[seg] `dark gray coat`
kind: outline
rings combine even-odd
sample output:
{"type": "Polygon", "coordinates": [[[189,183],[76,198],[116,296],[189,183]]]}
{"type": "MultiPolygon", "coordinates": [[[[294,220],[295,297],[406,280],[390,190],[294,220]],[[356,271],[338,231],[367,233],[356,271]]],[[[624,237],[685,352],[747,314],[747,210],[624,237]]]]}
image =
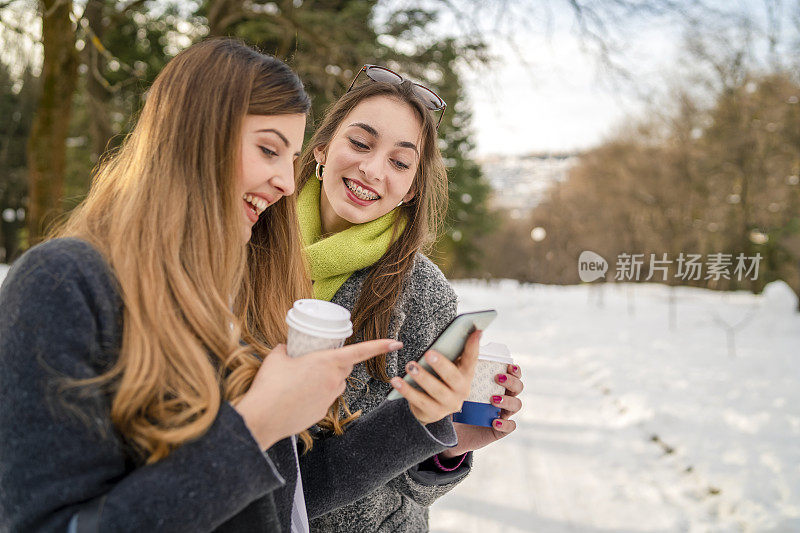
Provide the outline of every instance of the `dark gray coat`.
{"type": "MultiPolygon", "coordinates": [[[[471,469],[472,453],[458,469],[451,472],[441,472],[429,460],[415,466],[356,502],[312,520],[311,528],[314,533],[357,532],[415,532],[428,530],[428,506],[464,479],[471,469]]],[[[435,338],[457,314],[457,297],[441,271],[425,256],[418,254],[406,286],[390,320],[390,337],[400,339],[405,345],[401,350],[387,355],[387,372],[389,376],[405,375],[405,363],[418,359],[435,338]]],[[[362,362],[354,368],[344,396],[352,411],[361,410],[365,414],[372,414],[382,403],[391,390],[391,385],[371,377],[362,362]]],[[[352,310],[369,271],[365,269],[355,273],[342,285],[332,301],[352,310]]]]}
{"type": "MultiPolygon", "coordinates": [[[[33,248],[13,265],[0,291],[0,517],[0,531],[66,531],[69,520],[84,504],[101,502],[99,530],[119,532],[288,531],[297,469],[290,439],[283,439],[263,454],[238,413],[227,403],[222,404],[215,422],[203,436],[184,445],[157,463],[144,466],[109,422],[110,398],[98,393],[87,395],[64,394],[58,387],[58,376],[81,378],[95,376],[109,368],[118,358],[122,328],[122,304],[114,277],[104,259],[86,242],[75,239],[57,239],[33,248]],[[64,408],[64,401],[78,409],[74,412],[64,408]]],[[[344,436],[319,442],[300,459],[308,511],[311,518],[356,500],[375,490],[413,465],[457,442],[451,422],[443,421],[423,426],[414,419],[405,400],[388,403],[356,423],[344,436]]]]}

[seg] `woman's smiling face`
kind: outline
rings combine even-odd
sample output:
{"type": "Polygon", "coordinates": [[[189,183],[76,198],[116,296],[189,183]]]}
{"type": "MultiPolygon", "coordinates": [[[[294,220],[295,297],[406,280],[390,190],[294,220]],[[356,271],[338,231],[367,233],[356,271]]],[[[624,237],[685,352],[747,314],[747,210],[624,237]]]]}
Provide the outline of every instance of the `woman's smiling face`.
{"type": "Polygon", "coordinates": [[[240,196],[242,229],[244,243],[250,239],[253,226],[264,211],[284,196],[290,196],[294,191],[294,162],[297,158],[302,145],[306,119],[304,114],[294,115],[246,115],[242,123],[240,158],[236,179],[237,199],[240,196]]]}
{"type": "Polygon", "coordinates": [[[419,149],[422,125],[420,120],[410,106],[394,98],[385,96],[376,96],[364,100],[354,107],[342,122],[327,148],[313,150],[316,160],[324,165],[321,201],[320,207],[323,233],[334,233],[356,224],[365,223],[376,219],[396,208],[401,201],[409,201],[413,196],[410,190],[419,165],[419,149]]]}

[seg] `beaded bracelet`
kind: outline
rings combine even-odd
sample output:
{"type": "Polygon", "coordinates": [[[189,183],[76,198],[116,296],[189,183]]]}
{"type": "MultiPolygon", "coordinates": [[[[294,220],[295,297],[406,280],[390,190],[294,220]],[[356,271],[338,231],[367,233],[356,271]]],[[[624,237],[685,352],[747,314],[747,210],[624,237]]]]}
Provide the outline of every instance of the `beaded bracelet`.
{"type": "Polygon", "coordinates": [[[447,467],[443,466],[439,459],[438,454],[433,456],[433,460],[435,465],[442,471],[448,472],[453,471],[459,468],[463,462],[467,454],[466,453],[461,455],[461,457],[457,464],[453,467],[447,467]]]}

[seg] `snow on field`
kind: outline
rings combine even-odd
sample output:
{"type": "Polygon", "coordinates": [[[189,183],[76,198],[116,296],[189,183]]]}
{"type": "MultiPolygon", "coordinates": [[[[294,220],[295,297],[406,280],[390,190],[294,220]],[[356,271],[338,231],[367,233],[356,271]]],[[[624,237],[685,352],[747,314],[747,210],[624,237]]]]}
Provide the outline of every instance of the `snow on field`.
{"type": "MultiPolygon", "coordinates": [[[[520,428],[511,436],[477,452],[473,474],[431,508],[431,526],[433,533],[550,532],[800,532],[800,314],[794,312],[797,297],[781,282],[771,284],[762,296],[684,288],[671,289],[660,285],[589,285],[568,287],[525,285],[512,282],[456,282],[462,311],[494,307],[501,313],[482,340],[508,343],[525,374],[524,409],[516,418],[520,428]],[[675,327],[670,329],[670,297],[674,295],[675,327]]],[[[0,282],[8,268],[0,264],[0,282]]]]}
{"type": "Polygon", "coordinates": [[[508,343],[525,374],[524,409],[516,418],[520,427],[514,434],[476,453],[474,472],[459,486],[437,501],[431,509],[432,532],[543,532],[800,531],[800,314],[795,313],[796,297],[782,281],[769,285],[763,296],[685,288],[674,289],[675,328],[670,329],[670,288],[659,285],[540,286],[505,282],[456,282],[461,311],[493,307],[501,313],[482,340],[508,343]],[[727,331],[735,331],[730,345],[727,331]]]}

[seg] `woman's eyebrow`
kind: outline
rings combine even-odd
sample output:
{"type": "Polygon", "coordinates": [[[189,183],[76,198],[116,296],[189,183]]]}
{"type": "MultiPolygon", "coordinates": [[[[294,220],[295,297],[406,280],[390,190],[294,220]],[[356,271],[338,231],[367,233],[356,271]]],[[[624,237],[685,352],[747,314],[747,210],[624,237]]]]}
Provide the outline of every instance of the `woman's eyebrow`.
{"type": "Polygon", "coordinates": [[[376,129],[365,123],[359,122],[350,124],[351,127],[358,127],[364,130],[371,135],[379,139],[380,135],[376,129]]]}
{"type": "Polygon", "coordinates": [[[414,151],[417,155],[419,158],[419,152],[416,146],[416,145],[411,142],[407,141],[402,141],[397,143],[396,142],[396,146],[401,147],[413,149],[414,151]]]}
{"type": "Polygon", "coordinates": [[[285,145],[287,147],[289,147],[289,142],[287,138],[279,131],[273,128],[268,128],[266,129],[261,129],[256,131],[256,133],[265,132],[271,132],[276,134],[282,141],[285,145]]]}
{"type": "MultiPolygon", "coordinates": [[[[379,133],[376,129],[369,125],[361,122],[349,124],[352,127],[357,127],[362,129],[376,138],[380,137],[379,133]]],[[[396,146],[405,148],[409,148],[415,151],[415,152],[419,158],[419,152],[415,144],[411,142],[407,141],[403,141],[396,143],[396,146]]]]}

